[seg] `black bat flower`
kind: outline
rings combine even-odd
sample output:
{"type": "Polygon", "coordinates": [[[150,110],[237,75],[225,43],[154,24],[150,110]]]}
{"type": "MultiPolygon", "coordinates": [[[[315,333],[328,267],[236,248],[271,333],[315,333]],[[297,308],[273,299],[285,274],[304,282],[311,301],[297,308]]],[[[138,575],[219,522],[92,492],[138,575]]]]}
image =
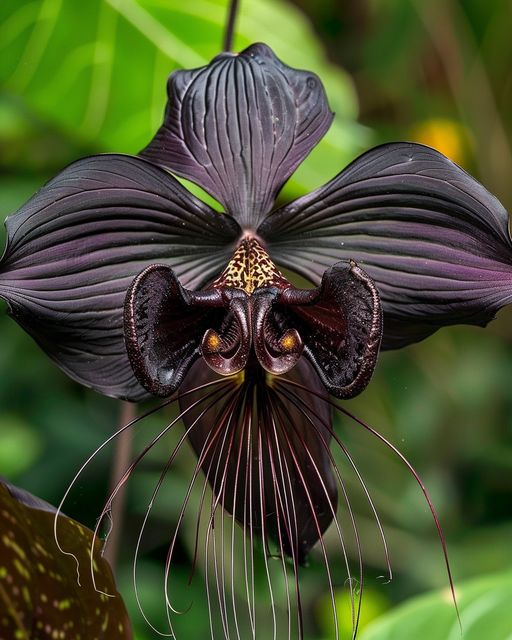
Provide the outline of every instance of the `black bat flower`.
{"type": "Polygon", "coordinates": [[[336,516],[337,485],[344,487],[328,446],[334,438],[348,457],[332,428],[329,394],[345,399],[363,391],[373,372],[381,340],[384,348],[398,347],[420,340],[446,324],[463,323],[485,325],[512,296],[512,252],[507,213],[498,201],[464,171],[434,149],[411,143],[387,144],[368,151],[321,188],[275,211],[273,206],[283,184],[325,133],[332,119],[322,85],[313,73],[295,70],[281,63],[267,46],[257,43],[239,54],[223,53],[202,69],[173,72],[168,83],[169,100],[163,125],[140,157],[109,154],[87,158],[72,164],[44,187],[7,222],[8,244],[0,265],[0,296],[8,302],[9,312],[72,378],[105,394],[136,401],[153,395],[168,396],[179,390],[186,433],[199,458],[196,473],[202,468],[218,501],[250,533],[277,544],[279,556],[290,555],[296,568],[336,516]],[[198,200],[170,174],[193,180],[223,205],[222,214],[198,200]],[[276,265],[300,274],[318,288],[296,289],[276,265]]]}

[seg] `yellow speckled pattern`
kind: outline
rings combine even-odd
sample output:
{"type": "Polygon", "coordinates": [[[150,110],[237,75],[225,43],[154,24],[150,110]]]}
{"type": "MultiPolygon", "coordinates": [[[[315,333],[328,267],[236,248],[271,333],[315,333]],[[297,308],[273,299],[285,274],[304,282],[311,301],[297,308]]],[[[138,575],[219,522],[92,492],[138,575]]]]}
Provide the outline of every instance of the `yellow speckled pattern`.
{"type": "Polygon", "coordinates": [[[216,288],[225,287],[243,289],[247,294],[252,294],[256,288],[274,286],[280,288],[288,287],[289,283],[280,272],[270,258],[268,254],[255,238],[248,238],[242,240],[222,274],[215,280],[212,286],[216,288]]]}
{"type": "Polygon", "coordinates": [[[92,532],[72,519],[63,516],[59,518],[58,531],[62,547],[77,556],[80,566],[80,586],[77,581],[76,563],[73,558],[60,552],[55,543],[53,533],[54,513],[27,506],[13,497],[6,487],[0,483],[0,640],[128,640],[132,638],[130,625],[124,605],[115,587],[110,568],[100,555],[99,542],[94,545],[97,559],[96,585],[104,594],[94,590],[89,569],[92,532]]]}

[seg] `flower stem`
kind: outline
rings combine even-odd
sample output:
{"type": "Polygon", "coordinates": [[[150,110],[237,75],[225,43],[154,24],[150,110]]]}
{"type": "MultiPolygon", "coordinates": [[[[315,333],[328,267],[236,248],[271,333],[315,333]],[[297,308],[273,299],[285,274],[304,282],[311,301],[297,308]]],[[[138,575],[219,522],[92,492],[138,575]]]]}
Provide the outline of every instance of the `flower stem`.
{"type": "Polygon", "coordinates": [[[231,51],[233,42],[234,28],[236,20],[237,11],[239,6],[239,0],[231,0],[229,5],[226,26],[224,35],[223,46],[223,51],[231,51]]]}
{"type": "MultiPolygon", "coordinates": [[[[118,493],[115,501],[113,502],[111,515],[112,521],[112,528],[108,537],[108,543],[105,548],[104,556],[110,564],[114,573],[119,549],[120,536],[123,528],[123,517],[126,498],[126,485],[125,483],[118,493]]],[[[115,446],[113,454],[112,469],[110,481],[110,492],[116,485],[130,463],[132,444],[132,429],[127,429],[115,439],[115,446]]],[[[136,415],[136,404],[125,402],[120,402],[120,407],[119,418],[120,426],[126,425],[135,419],[136,415]]]]}

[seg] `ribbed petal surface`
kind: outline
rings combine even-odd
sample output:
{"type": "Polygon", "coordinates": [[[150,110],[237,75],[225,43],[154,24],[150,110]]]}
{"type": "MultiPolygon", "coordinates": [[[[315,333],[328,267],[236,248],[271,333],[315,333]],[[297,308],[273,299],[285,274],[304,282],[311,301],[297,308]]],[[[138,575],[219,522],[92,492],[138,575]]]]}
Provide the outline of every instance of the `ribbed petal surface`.
{"type": "Polygon", "coordinates": [[[502,306],[512,301],[512,247],[508,228],[509,216],[498,200],[473,178],[439,152],[425,146],[411,143],[394,143],[378,147],[364,154],[326,185],[272,214],[259,228],[259,233],[266,241],[272,259],[318,284],[327,267],[340,260],[353,259],[373,278],[379,291],[384,312],[384,348],[400,347],[428,336],[441,326],[459,323],[486,325],[502,306]]]}
{"type": "Polygon", "coordinates": [[[135,378],[127,358],[123,334],[123,301],[131,280],[145,267],[155,262],[171,265],[182,283],[191,288],[197,287],[221,271],[232,250],[232,243],[239,233],[238,225],[230,217],[217,213],[195,198],[165,171],[140,158],[120,155],[102,155],[80,160],[62,171],[6,222],[8,243],[0,264],[0,296],[8,302],[10,313],[35,339],[66,373],[83,384],[109,395],[136,400],[148,395],[135,378]]]}
{"type": "Polygon", "coordinates": [[[270,209],[281,186],[326,132],[332,120],[322,83],[313,73],[293,69],[280,62],[266,45],[256,43],[239,54],[224,53],[216,57],[208,66],[190,71],[177,71],[170,76],[168,84],[169,100],[163,124],[153,140],[141,155],[200,185],[225,206],[226,210],[238,220],[243,227],[254,228],[270,209]]]}
{"type": "MultiPolygon", "coordinates": [[[[205,412],[204,404],[196,404],[205,394],[204,388],[180,400],[181,410],[190,409],[183,418],[186,427],[190,429],[189,438],[197,454],[202,468],[220,503],[247,531],[275,540],[281,551],[302,562],[332,521],[337,508],[337,489],[328,451],[331,423],[329,406],[316,395],[327,396],[320,380],[308,362],[302,358],[283,378],[311,389],[312,393],[300,388],[295,389],[295,403],[273,389],[266,373],[255,362],[253,368],[247,368],[243,380],[233,378],[226,396],[205,412]]],[[[199,359],[191,368],[181,388],[183,392],[212,381],[218,377],[199,359]]]]}

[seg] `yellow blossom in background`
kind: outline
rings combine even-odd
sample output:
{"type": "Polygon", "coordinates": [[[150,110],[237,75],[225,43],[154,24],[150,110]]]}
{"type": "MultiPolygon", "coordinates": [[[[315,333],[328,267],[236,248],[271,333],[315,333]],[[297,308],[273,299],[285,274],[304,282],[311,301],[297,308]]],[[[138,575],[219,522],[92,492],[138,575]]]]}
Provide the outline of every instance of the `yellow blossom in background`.
{"type": "Polygon", "coordinates": [[[467,133],[464,128],[459,122],[445,118],[432,118],[418,122],[410,129],[409,136],[410,141],[418,142],[437,149],[456,163],[463,166],[465,161],[468,139],[467,133]]]}

